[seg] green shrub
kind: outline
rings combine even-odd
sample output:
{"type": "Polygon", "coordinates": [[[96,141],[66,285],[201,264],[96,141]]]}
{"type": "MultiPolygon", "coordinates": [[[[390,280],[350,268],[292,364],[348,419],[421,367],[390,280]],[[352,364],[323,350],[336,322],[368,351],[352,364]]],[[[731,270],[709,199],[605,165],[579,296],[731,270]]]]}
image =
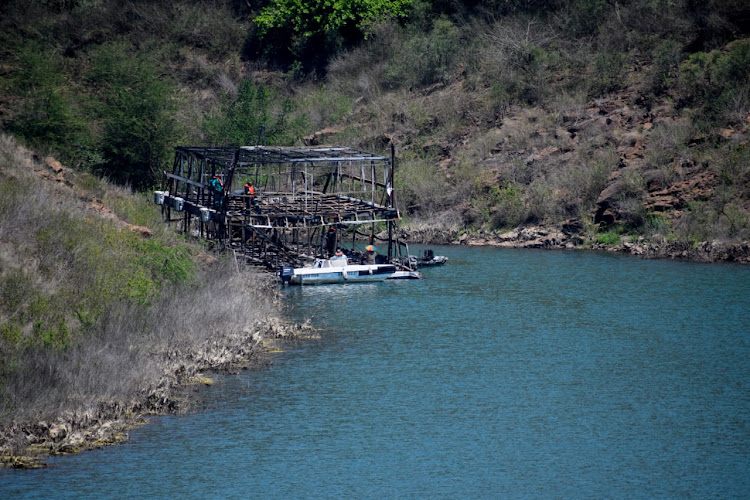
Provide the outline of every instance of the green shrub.
{"type": "Polygon", "coordinates": [[[597,33],[599,27],[608,13],[612,10],[607,0],[574,0],[570,3],[570,7],[566,18],[565,29],[575,36],[590,36],[597,33]]]}
{"type": "Polygon", "coordinates": [[[641,196],[624,196],[616,202],[617,211],[625,226],[631,230],[636,231],[641,231],[643,227],[647,222],[647,214],[641,196]]]}
{"type": "Polygon", "coordinates": [[[549,181],[544,180],[537,180],[527,187],[525,200],[528,207],[529,214],[529,218],[538,222],[554,218],[559,215],[561,206],[560,201],[549,181]]]}
{"type": "Polygon", "coordinates": [[[621,88],[625,74],[627,58],[626,54],[619,52],[599,52],[596,56],[594,61],[593,90],[595,95],[607,94],[615,91],[621,88]]]}
{"type": "MultiPolygon", "coordinates": [[[[0,324],[0,342],[3,344],[12,348],[17,346],[21,338],[21,328],[19,324],[12,322],[8,322],[0,324]]],[[[3,363],[0,361],[0,365],[3,363]]]]}
{"type": "Polygon", "coordinates": [[[175,37],[190,47],[206,49],[212,56],[218,59],[224,59],[240,52],[242,48],[244,35],[246,28],[233,14],[231,10],[219,4],[215,4],[208,8],[202,3],[174,2],[174,17],[172,17],[172,31],[175,37]]]}
{"type": "Polygon", "coordinates": [[[131,224],[152,228],[152,231],[159,232],[163,227],[163,222],[160,207],[153,204],[152,199],[153,196],[151,192],[136,194],[138,193],[126,194],[115,194],[108,190],[104,187],[105,192],[101,195],[105,202],[119,218],[131,224]]]}
{"type": "Polygon", "coordinates": [[[596,238],[596,242],[600,244],[610,245],[612,246],[621,244],[621,239],[622,229],[616,228],[603,233],[598,234],[596,238]]]}
{"type": "Polygon", "coordinates": [[[393,58],[387,73],[386,80],[392,87],[408,87],[414,85],[429,85],[434,83],[447,81],[458,56],[461,43],[460,31],[448,18],[437,19],[428,33],[413,32],[403,44],[393,58]]]}
{"type": "Polygon", "coordinates": [[[294,116],[294,102],[288,98],[282,98],[274,88],[257,84],[248,78],[241,82],[236,98],[224,94],[221,113],[206,118],[203,127],[210,143],[240,146],[262,144],[264,135],[268,145],[292,145],[297,143],[303,134],[305,123],[304,116],[294,116]]]}
{"type": "Polygon", "coordinates": [[[83,128],[83,124],[71,103],[73,99],[61,68],[62,64],[58,57],[36,42],[30,42],[17,53],[18,71],[13,75],[11,92],[18,93],[22,98],[22,104],[18,113],[10,124],[10,130],[33,145],[50,151],[54,151],[66,158],[74,156],[76,141],[83,128]]]}
{"type": "Polygon", "coordinates": [[[2,310],[8,313],[13,314],[19,310],[34,293],[34,285],[30,276],[22,270],[13,270],[0,278],[0,298],[2,298],[2,310]]]}
{"type": "Polygon", "coordinates": [[[595,150],[591,157],[584,159],[580,167],[572,169],[573,174],[571,178],[571,183],[567,186],[572,192],[577,194],[580,198],[581,204],[586,208],[592,207],[607,184],[609,178],[611,173],[617,166],[619,159],[616,152],[610,149],[595,150]]]}
{"type": "Polygon", "coordinates": [[[340,123],[352,109],[352,99],[344,94],[334,91],[328,86],[321,86],[305,93],[300,104],[295,107],[304,111],[307,117],[307,122],[311,124],[316,130],[334,123],[340,123]]]}
{"type": "Polygon", "coordinates": [[[746,145],[737,145],[728,148],[716,165],[720,181],[727,186],[734,186],[741,189],[737,194],[746,198],[750,198],[750,193],[742,188],[750,185],[750,148],[746,145]]]}
{"type": "Polygon", "coordinates": [[[490,221],[493,228],[515,227],[526,220],[528,213],[522,199],[523,193],[520,186],[516,184],[509,184],[503,187],[492,186],[487,195],[491,216],[490,221]]]}
{"type": "Polygon", "coordinates": [[[452,196],[451,186],[444,174],[437,169],[435,158],[429,154],[421,155],[409,154],[400,159],[395,181],[397,195],[396,200],[401,210],[410,214],[418,213],[425,214],[438,211],[455,202],[452,196]]]}
{"type": "Polygon", "coordinates": [[[687,209],[674,225],[674,236],[676,240],[694,247],[702,241],[708,240],[712,230],[711,228],[715,215],[708,204],[704,202],[690,202],[687,209]]]}
{"type": "Polygon", "coordinates": [[[658,43],[653,51],[652,57],[653,65],[647,72],[644,78],[644,91],[655,96],[663,95],[674,84],[681,57],[681,46],[676,40],[668,39],[658,43]]]}
{"type": "Polygon", "coordinates": [[[747,70],[750,65],[750,40],[739,40],[729,44],[726,51],[699,52],[691,55],[679,66],[679,88],[681,97],[685,105],[699,104],[701,113],[696,114],[696,121],[706,127],[714,126],[723,118],[730,114],[732,102],[750,93],[750,74],[747,70]]]}
{"type": "Polygon", "coordinates": [[[94,56],[92,69],[89,74],[90,83],[102,94],[102,104],[99,116],[104,125],[100,148],[104,162],[93,167],[96,172],[117,182],[131,184],[140,190],[160,182],[163,165],[170,157],[177,132],[174,114],[176,93],[171,82],[159,74],[159,68],[144,55],[134,53],[133,48],[129,43],[116,43],[103,44],[94,56]]]}

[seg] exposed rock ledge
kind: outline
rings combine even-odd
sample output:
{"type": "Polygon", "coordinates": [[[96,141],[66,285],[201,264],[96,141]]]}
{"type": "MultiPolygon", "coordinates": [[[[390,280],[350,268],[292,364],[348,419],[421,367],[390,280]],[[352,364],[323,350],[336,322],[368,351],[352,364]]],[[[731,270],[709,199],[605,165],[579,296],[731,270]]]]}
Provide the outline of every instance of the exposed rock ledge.
{"type": "Polygon", "coordinates": [[[235,372],[243,369],[258,368],[271,364],[273,351],[278,353],[284,342],[317,336],[309,325],[287,325],[276,319],[269,319],[268,323],[260,329],[218,339],[203,347],[189,352],[170,352],[165,361],[164,375],[157,386],[144,389],[138,397],[128,401],[101,401],[94,410],[61,413],[55,420],[29,421],[15,421],[0,429],[0,465],[16,468],[33,468],[44,467],[46,458],[52,455],[69,454],[127,441],[129,429],[146,422],[147,416],[184,412],[189,406],[188,387],[202,384],[209,385],[214,381],[205,374],[211,372],[235,372]]]}

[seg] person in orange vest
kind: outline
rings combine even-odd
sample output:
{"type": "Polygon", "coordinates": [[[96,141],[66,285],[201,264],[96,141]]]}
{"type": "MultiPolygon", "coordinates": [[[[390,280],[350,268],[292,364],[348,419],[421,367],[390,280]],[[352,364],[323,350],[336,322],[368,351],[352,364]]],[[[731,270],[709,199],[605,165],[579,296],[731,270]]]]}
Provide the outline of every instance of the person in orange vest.
{"type": "Polygon", "coordinates": [[[247,181],[244,186],[244,192],[247,197],[245,200],[245,205],[246,209],[250,209],[251,205],[255,206],[255,197],[256,191],[251,181],[247,181]]]}

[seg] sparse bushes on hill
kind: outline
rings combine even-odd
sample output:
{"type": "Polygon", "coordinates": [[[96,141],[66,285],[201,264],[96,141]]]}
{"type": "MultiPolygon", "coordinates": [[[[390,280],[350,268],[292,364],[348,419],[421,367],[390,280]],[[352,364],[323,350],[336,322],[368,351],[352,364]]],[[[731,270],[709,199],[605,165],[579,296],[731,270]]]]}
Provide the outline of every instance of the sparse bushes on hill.
{"type": "Polygon", "coordinates": [[[396,48],[385,76],[385,81],[395,88],[428,85],[435,83],[447,81],[450,73],[459,54],[457,49],[461,46],[460,31],[450,20],[442,18],[435,21],[429,31],[425,33],[416,33],[408,37],[402,45],[396,48]]]}
{"type": "MultiPolygon", "coordinates": [[[[30,6],[48,28],[38,40],[54,64],[30,66],[49,73],[34,90],[5,84],[12,96],[9,115],[29,142],[44,136],[50,124],[51,143],[77,162],[117,180],[146,186],[176,140],[229,144],[255,144],[263,126],[268,143],[290,145],[316,130],[328,129],[323,140],[379,151],[392,139],[398,144],[400,207],[416,217],[431,217],[434,209],[462,215],[468,224],[500,226],[527,221],[555,221],[565,217],[590,217],[613,171],[628,164],[642,179],[641,189],[616,201],[621,224],[642,231],[651,215],[638,209],[648,190],[667,189],[690,169],[719,168],[713,159],[725,149],[709,150],[717,125],[745,128],[750,101],[748,41],[741,39],[749,9],[741,0],[700,2],[686,1],[535,0],[362,2],[335,6],[292,1],[254,1],[241,5],[218,2],[208,9],[198,1],[131,3],[107,16],[114,1],[68,2],[30,6]],[[286,75],[263,73],[264,68],[290,68],[286,75]],[[241,61],[237,45],[246,39],[243,55],[253,61],[241,61]],[[59,118],[45,121],[38,108],[59,118]],[[263,60],[272,53],[289,59],[263,60]],[[75,15],[92,22],[75,25],[75,15]],[[21,117],[37,117],[37,126],[21,117]]],[[[24,14],[20,0],[13,0],[0,37],[14,57],[19,53],[24,14]]],[[[23,73],[17,66],[1,69],[14,77],[23,73]]]]}

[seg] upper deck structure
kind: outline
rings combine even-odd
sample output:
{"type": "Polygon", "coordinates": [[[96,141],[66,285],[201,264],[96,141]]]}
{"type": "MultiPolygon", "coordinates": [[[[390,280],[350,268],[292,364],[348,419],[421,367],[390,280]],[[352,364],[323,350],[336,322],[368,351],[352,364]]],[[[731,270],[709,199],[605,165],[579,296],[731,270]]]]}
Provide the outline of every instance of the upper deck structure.
{"type": "Polygon", "coordinates": [[[176,147],[172,172],[164,172],[162,192],[165,214],[169,220],[182,220],[184,231],[219,241],[251,264],[274,268],[284,265],[299,266],[313,258],[330,256],[338,247],[356,255],[365,245],[383,242],[388,248],[380,247],[381,260],[397,260],[401,246],[393,239],[394,225],[401,217],[395,207],[393,147],[389,158],[345,147],[314,147],[310,148],[255,146],[239,147],[176,147]],[[248,194],[245,184],[252,184],[256,194],[248,194]]]}

